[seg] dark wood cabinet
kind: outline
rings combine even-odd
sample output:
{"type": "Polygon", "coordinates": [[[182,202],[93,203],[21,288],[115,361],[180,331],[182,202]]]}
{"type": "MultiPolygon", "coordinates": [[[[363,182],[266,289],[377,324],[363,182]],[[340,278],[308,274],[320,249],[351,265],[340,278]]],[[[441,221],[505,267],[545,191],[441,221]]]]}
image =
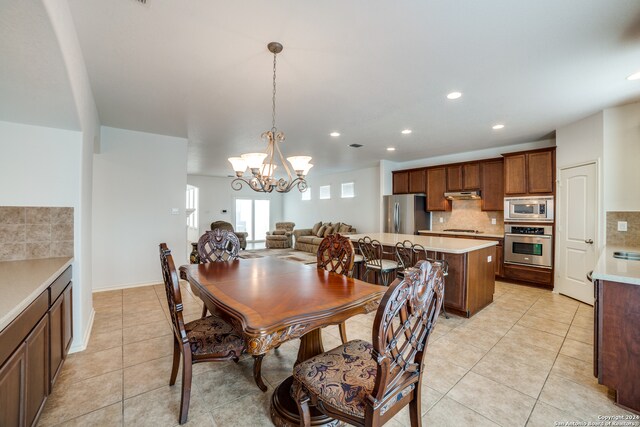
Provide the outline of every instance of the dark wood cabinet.
{"type": "Polygon", "coordinates": [[[555,147],[530,151],[528,152],[504,154],[504,177],[505,195],[510,196],[525,196],[530,195],[553,194],[555,190],[554,179],[555,181],[555,147]]]}
{"type": "Polygon", "coordinates": [[[518,282],[521,282],[540,287],[551,289],[553,288],[553,277],[551,269],[542,268],[506,263],[508,264],[504,264],[504,277],[518,282]]]}
{"type": "Polygon", "coordinates": [[[427,191],[427,204],[426,211],[451,211],[451,202],[444,197],[444,193],[446,192],[446,181],[447,181],[446,166],[430,168],[426,169],[427,191]]]}
{"type": "Polygon", "coordinates": [[[409,173],[406,171],[395,171],[392,176],[393,184],[393,194],[407,194],[409,191],[409,173]]]}
{"type": "Polygon", "coordinates": [[[553,151],[543,151],[541,152],[535,152],[527,154],[527,171],[528,193],[531,194],[548,194],[554,192],[554,166],[553,151]]]}
{"type": "Polygon", "coordinates": [[[447,191],[461,191],[463,188],[463,169],[462,165],[455,165],[446,167],[447,183],[446,187],[447,191]]]}
{"type": "Polygon", "coordinates": [[[526,170],[526,154],[518,154],[516,155],[509,155],[504,157],[504,191],[505,195],[524,195],[527,193],[526,170]]]}
{"type": "Polygon", "coordinates": [[[26,385],[26,345],[24,342],[0,368],[0,426],[23,426],[25,417],[26,385]]]}
{"type": "Polygon", "coordinates": [[[480,179],[479,162],[473,162],[469,163],[446,166],[447,180],[447,191],[457,191],[478,190],[480,187],[480,179]]]}
{"type": "Polygon", "coordinates": [[[51,363],[50,380],[50,385],[52,388],[69,349],[72,338],[72,312],[71,308],[72,294],[72,286],[69,284],[52,305],[49,313],[51,328],[51,354],[50,359],[51,363]]]}
{"type": "Polygon", "coordinates": [[[498,277],[503,277],[504,275],[504,266],[503,262],[504,254],[504,248],[501,240],[497,246],[496,245],[495,266],[495,275],[498,277]]]}
{"type": "Polygon", "coordinates": [[[482,211],[503,211],[504,207],[504,161],[501,159],[482,161],[480,168],[481,193],[482,199],[482,211]]]}
{"type": "Polygon", "coordinates": [[[417,170],[413,170],[409,171],[408,182],[408,193],[426,193],[425,173],[425,169],[419,169],[417,170]]]}
{"type": "Polygon", "coordinates": [[[72,337],[72,296],[71,267],[68,267],[59,277],[10,323],[0,333],[0,426],[32,426],[36,424],[52,387],[55,376],[59,371],[71,345],[72,337]]]}
{"type": "Polygon", "coordinates": [[[640,286],[634,284],[596,280],[596,295],[594,317],[595,336],[594,349],[594,372],[598,379],[598,383],[615,390],[616,402],[619,406],[640,413],[640,351],[640,327],[640,286]]]}
{"type": "Polygon", "coordinates": [[[25,340],[26,348],[26,391],[25,420],[27,426],[35,425],[37,419],[44,405],[49,392],[49,320],[45,315],[25,340]]]}

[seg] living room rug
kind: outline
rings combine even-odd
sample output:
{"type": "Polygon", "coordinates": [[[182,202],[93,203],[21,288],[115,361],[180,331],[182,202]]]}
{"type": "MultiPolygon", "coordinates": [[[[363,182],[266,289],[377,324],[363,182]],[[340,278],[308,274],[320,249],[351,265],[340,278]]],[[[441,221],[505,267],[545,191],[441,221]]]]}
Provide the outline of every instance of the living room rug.
{"type": "Polygon", "coordinates": [[[286,249],[267,249],[245,250],[240,252],[240,258],[245,259],[253,259],[265,257],[274,257],[288,261],[306,264],[316,264],[316,255],[305,252],[288,248],[286,249]]]}

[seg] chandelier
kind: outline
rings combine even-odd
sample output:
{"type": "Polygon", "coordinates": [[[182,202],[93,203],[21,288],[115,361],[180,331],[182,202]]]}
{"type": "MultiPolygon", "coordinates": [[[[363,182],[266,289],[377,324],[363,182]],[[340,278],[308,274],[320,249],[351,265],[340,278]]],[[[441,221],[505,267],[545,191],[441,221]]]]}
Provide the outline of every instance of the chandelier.
{"type": "Polygon", "coordinates": [[[313,165],[308,162],[312,161],[310,156],[294,156],[286,158],[291,165],[292,170],[285,161],[279,146],[285,139],[284,133],[277,130],[275,123],[276,113],[276,57],[283,49],[282,43],[272,42],[267,45],[269,51],[273,53],[273,81],[272,104],[272,129],[262,133],[261,138],[267,141],[267,147],[265,153],[249,153],[243,154],[239,157],[232,157],[228,159],[237,175],[230,185],[235,191],[239,190],[246,184],[255,191],[269,193],[275,190],[281,193],[287,193],[296,186],[300,192],[304,192],[307,188],[305,177],[313,165]],[[286,177],[276,178],[275,171],[278,167],[277,163],[281,164],[286,173],[286,177]],[[244,177],[245,170],[250,168],[251,176],[244,177]]]}

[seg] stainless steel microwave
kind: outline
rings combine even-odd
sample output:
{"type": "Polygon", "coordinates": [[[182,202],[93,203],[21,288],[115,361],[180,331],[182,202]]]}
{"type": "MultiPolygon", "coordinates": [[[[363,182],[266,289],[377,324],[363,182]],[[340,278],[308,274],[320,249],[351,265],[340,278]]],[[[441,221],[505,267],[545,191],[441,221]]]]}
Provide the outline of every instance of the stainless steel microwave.
{"type": "Polygon", "coordinates": [[[521,222],[525,221],[538,222],[553,222],[554,218],[554,200],[553,196],[546,196],[544,197],[516,197],[504,199],[504,217],[505,221],[516,221],[521,222]]]}

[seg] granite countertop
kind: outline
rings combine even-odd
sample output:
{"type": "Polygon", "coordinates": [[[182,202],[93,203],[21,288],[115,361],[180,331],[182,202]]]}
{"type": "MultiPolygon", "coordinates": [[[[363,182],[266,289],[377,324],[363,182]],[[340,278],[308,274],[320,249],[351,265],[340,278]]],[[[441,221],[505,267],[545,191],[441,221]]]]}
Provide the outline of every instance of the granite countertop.
{"type": "Polygon", "coordinates": [[[439,234],[456,236],[456,235],[460,236],[465,235],[463,236],[468,236],[480,238],[484,237],[497,238],[504,238],[504,234],[481,233],[461,232],[442,231],[430,230],[418,230],[418,233],[423,234],[439,234]]]}
{"type": "Polygon", "coordinates": [[[73,257],[58,257],[42,259],[0,262],[0,299],[0,332],[10,323],[54,281],[73,261],[73,257]]]}
{"type": "Polygon", "coordinates": [[[625,260],[612,257],[615,251],[623,251],[640,252],[640,247],[626,247],[612,246],[606,245],[600,257],[592,274],[593,279],[612,281],[637,285],[640,285],[640,260],[625,260]]]}
{"type": "Polygon", "coordinates": [[[458,254],[462,254],[497,245],[497,241],[448,237],[436,237],[405,234],[381,233],[372,233],[370,234],[359,234],[347,235],[351,240],[355,241],[366,236],[379,241],[386,246],[394,246],[397,242],[401,242],[407,240],[415,244],[419,244],[425,247],[426,250],[444,253],[458,254]]]}

